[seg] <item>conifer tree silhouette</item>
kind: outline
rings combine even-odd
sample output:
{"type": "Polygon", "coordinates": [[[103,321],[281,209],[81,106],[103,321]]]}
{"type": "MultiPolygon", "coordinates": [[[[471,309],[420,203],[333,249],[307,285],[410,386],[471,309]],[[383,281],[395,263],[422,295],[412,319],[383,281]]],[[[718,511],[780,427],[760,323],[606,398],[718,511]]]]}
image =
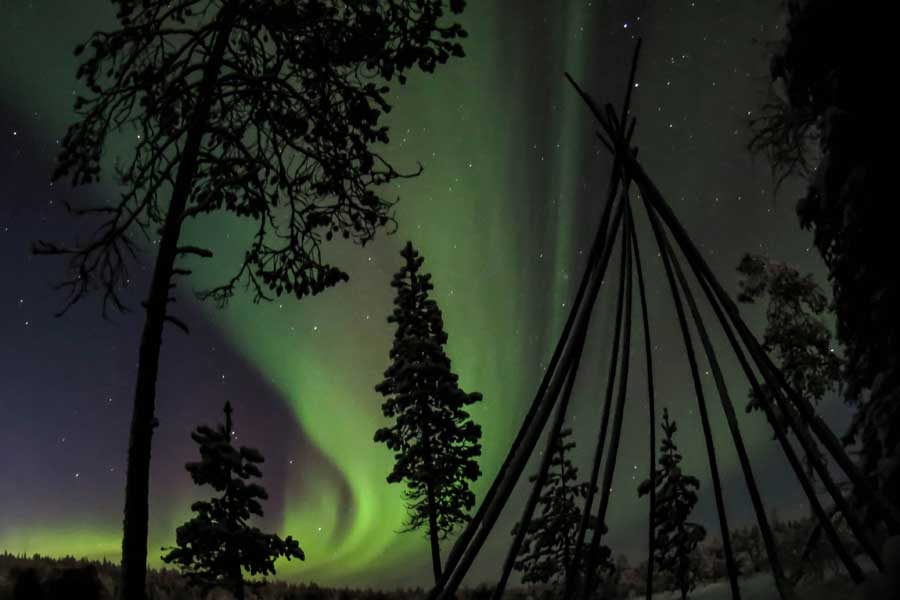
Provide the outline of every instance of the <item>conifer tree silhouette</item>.
{"type": "Polygon", "coordinates": [[[415,68],[428,72],[463,52],[458,40],[467,34],[458,23],[445,23],[445,14],[463,12],[465,0],[376,0],[369,2],[226,0],[143,1],[111,0],[117,8],[118,30],[94,33],[74,54],[89,54],[76,73],[89,92],[74,102],[79,117],[63,138],[54,179],[69,177],[74,186],[99,182],[104,147],[125,135],[134,151],[115,165],[123,191],[117,201],[68,205],[75,216],[98,219],[95,230],[70,246],[37,241],[34,253],[68,257],[68,274],[58,286],[68,295],[61,314],[89,293],[99,293],[104,312],[127,309],[122,293],[131,281],[130,266],[146,250],[153,264],[139,353],[126,474],[121,596],[127,600],[144,600],[146,578],[149,474],[160,347],[166,322],[187,332],[189,327],[169,310],[179,282],[192,273],[186,259],[209,258],[216,231],[192,228],[195,239],[182,241],[185,225],[212,213],[249,221],[251,230],[232,265],[221,265],[233,275],[199,294],[223,305],[239,287],[247,287],[255,302],[286,294],[300,298],[320,292],[348,278],[346,273],[322,260],[321,245],[335,234],[365,245],[380,228],[393,223],[391,203],[374,190],[396,179],[419,174],[398,172],[373,145],[389,143],[388,128],[379,121],[390,110],[388,82],[406,83],[406,73],[415,68]]]}
{"type": "Polygon", "coordinates": [[[400,253],[407,263],[394,276],[391,284],[397,291],[394,311],[387,321],[398,325],[389,358],[393,361],[384,374],[385,379],[374,388],[387,398],[382,405],[383,415],[394,422],[391,426],[382,428],[375,433],[374,440],[387,445],[395,454],[396,463],[387,478],[388,483],[406,482],[407,486],[404,496],[407,501],[409,520],[404,532],[426,527],[430,541],[435,582],[441,575],[440,543],[457,525],[468,521],[467,512],[474,506],[475,496],[468,485],[482,474],[476,459],[480,454],[481,427],[471,420],[465,407],[482,400],[480,392],[465,393],[457,386],[458,377],[451,370],[451,362],[442,349],[447,340],[441,312],[435,301],[428,297],[433,287],[430,274],[419,272],[424,260],[409,241],[400,253]]]}
{"type": "Polygon", "coordinates": [[[192,585],[202,589],[204,594],[214,587],[221,587],[231,592],[237,600],[243,600],[245,596],[244,570],[253,575],[275,574],[274,561],[280,557],[306,559],[296,539],[289,536],[283,540],[275,534],[267,534],[247,524],[252,515],[264,516],[260,501],[269,498],[266,490],[256,482],[247,482],[262,475],[257,466],[265,460],[258,450],[242,446],[238,449],[232,445],[232,409],[230,403],[225,403],[225,423],[214,429],[207,426],[199,426],[190,436],[199,446],[201,461],[187,463],[186,467],[196,485],[208,485],[222,494],[209,500],[192,503],[191,509],[197,515],[176,529],[176,547],[170,549],[162,558],[164,562],[179,565],[192,585]]]}
{"type": "MultiPolygon", "coordinates": [[[[706,531],[701,525],[687,521],[698,499],[696,491],[699,487],[699,481],[694,477],[683,474],[680,467],[682,456],[678,451],[673,439],[677,424],[669,419],[668,411],[664,408],[661,426],[664,436],[660,446],[661,451],[656,476],[656,512],[654,519],[656,545],[654,561],[660,570],[669,572],[674,580],[683,600],[694,587],[698,576],[698,565],[694,563],[692,556],[694,550],[705,537],[706,531]]],[[[638,486],[638,496],[649,495],[651,484],[648,478],[638,486]]]]}
{"type": "MultiPolygon", "coordinates": [[[[572,433],[571,429],[563,429],[554,443],[550,469],[538,500],[540,514],[530,520],[514,569],[523,573],[522,582],[528,584],[545,584],[555,587],[561,585],[565,580],[573,558],[581,516],[578,500],[587,496],[588,482],[578,483],[578,470],[570,461],[569,454],[575,446],[574,442],[567,440],[572,433]]],[[[613,572],[612,554],[608,546],[602,545],[596,562],[597,575],[593,580],[598,584],[613,572]]],[[[597,535],[596,518],[592,517],[589,527],[597,535]]],[[[515,536],[521,525],[517,522],[511,534],[515,536]]],[[[538,478],[534,474],[529,480],[533,482],[538,478]]]]}

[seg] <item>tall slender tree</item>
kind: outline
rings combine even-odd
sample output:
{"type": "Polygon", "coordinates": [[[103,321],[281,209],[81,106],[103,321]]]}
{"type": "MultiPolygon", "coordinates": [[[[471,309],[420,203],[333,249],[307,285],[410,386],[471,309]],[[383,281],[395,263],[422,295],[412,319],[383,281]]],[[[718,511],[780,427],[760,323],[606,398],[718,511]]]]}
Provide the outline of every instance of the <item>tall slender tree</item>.
{"type": "MultiPolygon", "coordinates": [[[[578,482],[578,469],[571,463],[570,456],[576,442],[568,440],[572,429],[563,429],[554,443],[550,469],[539,499],[539,515],[530,520],[514,569],[522,573],[522,582],[528,584],[548,585],[555,588],[563,584],[572,565],[582,509],[578,502],[587,496],[589,482],[578,482]]],[[[593,579],[596,583],[604,582],[614,569],[611,550],[605,545],[600,548],[598,558],[595,562],[598,576],[593,579]]],[[[596,517],[589,524],[591,530],[597,535],[596,517]]],[[[518,522],[511,533],[515,536],[522,524],[518,522]]],[[[531,483],[538,479],[535,475],[530,477],[531,483]]]]}
{"type": "Polygon", "coordinates": [[[264,516],[260,501],[269,498],[266,490],[257,483],[246,481],[263,476],[257,466],[265,460],[258,450],[242,446],[237,449],[232,443],[232,406],[227,401],[224,408],[226,422],[215,429],[201,425],[190,436],[199,446],[201,461],[188,463],[186,467],[196,485],[208,485],[222,494],[210,500],[194,502],[190,508],[197,515],[176,529],[176,546],[163,556],[163,562],[180,565],[192,585],[201,588],[204,594],[216,586],[229,590],[237,600],[245,600],[245,570],[251,575],[275,575],[274,561],[281,557],[304,560],[305,556],[297,541],[290,536],[283,540],[275,534],[267,534],[247,524],[252,515],[264,516]]]}
{"type": "MultiPolygon", "coordinates": [[[[668,411],[664,408],[661,426],[664,435],[660,447],[659,465],[656,476],[656,513],[654,517],[656,545],[655,550],[655,562],[660,570],[670,572],[683,600],[694,587],[698,576],[698,566],[693,557],[695,548],[705,538],[706,532],[702,526],[687,521],[698,499],[697,492],[699,481],[694,477],[682,474],[680,465],[682,458],[674,442],[674,434],[677,430],[676,422],[670,420],[668,411]]],[[[649,494],[651,484],[648,478],[638,486],[638,496],[649,494]]]]}
{"type": "Polygon", "coordinates": [[[383,415],[394,422],[391,426],[379,429],[374,436],[376,442],[385,443],[395,454],[395,465],[386,480],[390,483],[406,482],[409,519],[405,532],[426,527],[430,542],[435,582],[441,574],[440,542],[458,525],[470,519],[467,513],[474,506],[475,498],[469,484],[481,475],[477,459],[480,454],[481,427],[471,420],[466,407],[483,399],[479,392],[465,393],[458,387],[458,376],[451,372],[451,363],[443,348],[447,338],[440,309],[428,295],[433,288],[430,274],[420,272],[424,260],[409,241],[401,252],[406,264],[394,276],[391,284],[397,291],[394,311],[387,321],[398,325],[390,355],[392,363],[384,373],[385,379],[374,388],[387,398],[382,405],[383,415]]]}
{"type": "Polygon", "coordinates": [[[146,574],[149,468],[155,417],[155,391],[164,324],[189,330],[169,309],[179,278],[190,274],[185,258],[213,256],[204,237],[185,244],[181,230],[190,221],[215,212],[251,221],[253,231],[233,268],[234,275],[199,294],[223,304],[243,285],[257,302],[287,293],[299,298],[326,290],[349,276],[321,258],[321,244],[336,234],[363,244],[371,240],[379,228],[392,223],[391,204],[374,190],[404,175],[390,165],[373,145],[388,143],[388,129],[379,120],[389,109],[387,84],[415,68],[429,72],[452,56],[464,55],[458,40],[466,35],[459,24],[445,22],[447,10],[460,13],[465,0],[376,0],[369,2],[226,0],[111,0],[118,9],[118,30],[96,33],[74,53],[90,55],[77,70],[89,93],[75,99],[79,119],[63,137],[55,179],[69,177],[75,186],[99,182],[105,146],[124,135],[133,151],[115,165],[123,191],[118,200],[68,207],[75,215],[98,219],[95,230],[71,246],[38,241],[34,252],[68,257],[69,274],[59,286],[68,294],[63,312],[92,291],[102,296],[103,313],[126,309],[122,291],[130,281],[129,267],[144,251],[153,257],[152,278],[146,299],[129,442],[124,522],[122,596],[128,600],[143,600],[146,574]]]}

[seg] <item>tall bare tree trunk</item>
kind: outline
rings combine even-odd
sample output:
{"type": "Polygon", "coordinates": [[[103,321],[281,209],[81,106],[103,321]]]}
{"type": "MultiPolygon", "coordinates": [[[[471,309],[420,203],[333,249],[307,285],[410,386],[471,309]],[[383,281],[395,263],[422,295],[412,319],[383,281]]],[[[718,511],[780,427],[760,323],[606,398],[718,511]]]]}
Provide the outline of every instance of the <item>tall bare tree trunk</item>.
{"type": "Polygon", "coordinates": [[[213,100],[213,93],[223,59],[231,27],[231,11],[226,7],[218,17],[222,24],[205,70],[199,92],[199,98],[187,136],[160,241],[149,293],[146,303],[146,316],[139,349],[138,370],[129,439],[122,546],[122,575],[119,596],[122,600],[144,600],[146,591],[147,549],[149,512],[148,503],[152,435],[157,423],[155,417],[155,392],[163,328],[165,323],[171,278],[176,257],[183,252],[178,246],[183,216],[196,172],[199,150],[213,100]]]}

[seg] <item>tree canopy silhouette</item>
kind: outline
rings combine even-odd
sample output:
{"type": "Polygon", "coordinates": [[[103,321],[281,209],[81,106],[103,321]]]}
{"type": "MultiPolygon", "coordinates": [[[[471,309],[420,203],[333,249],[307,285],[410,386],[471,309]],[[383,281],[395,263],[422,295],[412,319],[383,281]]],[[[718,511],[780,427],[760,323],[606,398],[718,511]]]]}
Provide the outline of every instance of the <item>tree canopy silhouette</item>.
{"type": "MultiPolygon", "coordinates": [[[[900,311],[900,283],[895,256],[896,227],[900,219],[900,207],[891,199],[895,190],[892,140],[884,131],[884,121],[894,112],[890,82],[884,77],[883,58],[891,54],[892,21],[877,18],[872,3],[850,4],[833,0],[786,0],[787,26],[769,65],[774,92],[756,122],[751,148],[767,155],[779,180],[798,174],[808,180],[807,192],[796,204],[801,226],[814,232],[814,243],[827,265],[834,294],[837,337],[846,349],[845,394],[858,407],[846,441],[860,444],[862,469],[895,505],[900,505],[900,311]]],[[[867,502],[863,493],[857,499],[867,502]]]]}
{"type": "MultiPolygon", "coordinates": [[[[553,445],[553,453],[548,474],[541,491],[539,500],[540,514],[530,520],[514,569],[522,573],[522,583],[550,585],[561,590],[574,559],[582,508],[578,501],[587,496],[589,482],[578,482],[578,469],[571,462],[569,456],[576,443],[568,440],[572,429],[563,429],[553,445]]],[[[602,544],[595,562],[596,575],[592,580],[598,584],[604,581],[614,570],[610,549],[602,544]]],[[[592,514],[589,528],[597,535],[597,519],[592,514]]],[[[516,523],[512,533],[516,534],[522,523],[516,523]]],[[[528,478],[532,483],[538,478],[536,474],[528,478]]]]}
{"type": "MultiPolygon", "coordinates": [[[[655,479],[656,485],[656,513],[653,520],[655,529],[655,562],[660,570],[670,572],[683,600],[694,587],[698,576],[698,566],[693,559],[694,548],[705,538],[706,532],[702,526],[687,521],[698,499],[696,491],[699,487],[699,481],[694,477],[683,474],[680,465],[682,458],[674,442],[674,434],[677,430],[676,422],[670,420],[668,411],[664,408],[661,426],[664,436],[660,446],[659,465],[655,479]]],[[[637,493],[641,496],[649,494],[651,484],[648,478],[639,485],[637,493]]]]}
{"type": "MultiPolygon", "coordinates": [[[[809,274],[803,275],[790,266],[755,255],[744,255],[737,269],[742,276],[738,301],[750,304],[766,300],[766,324],[761,347],[774,358],[793,389],[814,404],[820,402],[826,393],[840,388],[842,371],[844,363],[840,354],[836,350],[831,331],[824,319],[830,310],[827,297],[809,274]]],[[[760,409],[760,401],[751,389],[747,411],[760,409]]],[[[770,403],[774,403],[767,385],[762,383],[762,390],[770,396],[770,403]]]]}
{"type": "Polygon", "coordinates": [[[117,163],[116,172],[123,191],[116,201],[67,206],[74,215],[96,218],[94,232],[73,245],[36,242],[35,253],[68,257],[68,276],[58,285],[67,295],[62,313],[87,294],[100,293],[104,312],[127,309],[122,293],[131,281],[130,266],[143,250],[155,255],[140,351],[129,446],[123,544],[123,598],[140,600],[145,596],[148,479],[160,345],[165,322],[188,331],[188,326],[168,310],[179,278],[190,274],[184,258],[212,256],[201,240],[195,245],[180,242],[184,223],[211,213],[225,213],[252,223],[254,232],[231,276],[199,294],[224,304],[239,286],[246,286],[257,302],[287,293],[301,299],[347,279],[347,273],[323,260],[320,246],[335,234],[363,244],[372,239],[379,228],[392,224],[391,205],[376,189],[400,177],[417,175],[398,172],[375,148],[390,141],[381,117],[391,109],[387,99],[389,81],[403,82],[411,68],[430,72],[453,56],[464,55],[458,40],[466,35],[459,23],[445,23],[446,12],[461,13],[465,0],[375,0],[370,2],[191,0],[177,2],[112,0],[117,7],[118,30],[94,33],[75,55],[88,54],[76,72],[89,92],[74,101],[79,118],[64,136],[54,179],[68,177],[75,186],[99,182],[105,146],[113,135],[126,135],[134,145],[133,154],[117,163]]]}
{"type": "Polygon", "coordinates": [[[187,463],[186,467],[196,485],[209,485],[222,495],[211,500],[194,502],[190,508],[197,515],[176,529],[176,546],[162,557],[164,562],[179,565],[191,584],[202,589],[204,594],[216,587],[227,589],[239,600],[245,598],[244,570],[253,575],[275,575],[274,561],[281,557],[304,560],[305,556],[297,541],[290,536],[283,540],[275,534],[267,534],[247,524],[252,515],[264,516],[260,501],[269,498],[266,490],[257,483],[247,481],[263,476],[257,466],[265,460],[258,450],[242,446],[238,449],[232,445],[232,409],[230,403],[225,402],[225,423],[214,429],[207,426],[200,426],[190,435],[199,447],[201,461],[187,463]]]}
{"type": "Polygon", "coordinates": [[[391,284],[397,291],[394,311],[387,321],[398,325],[390,352],[391,364],[384,374],[385,379],[374,388],[387,398],[382,405],[383,415],[394,422],[391,426],[382,428],[375,433],[374,440],[387,445],[395,454],[395,465],[386,480],[390,483],[406,482],[409,519],[406,532],[426,526],[431,545],[433,569],[436,582],[441,573],[439,540],[447,537],[457,525],[468,521],[468,512],[474,505],[476,499],[468,484],[481,475],[477,459],[481,452],[481,427],[472,421],[466,407],[483,399],[479,392],[466,393],[458,387],[458,376],[451,372],[451,362],[443,350],[447,338],[440,309],[429,293],[433,288],[430,274],[420,272],[424,260],[409,241],[401,252],[406,264],[394,276],[391,284]]]}

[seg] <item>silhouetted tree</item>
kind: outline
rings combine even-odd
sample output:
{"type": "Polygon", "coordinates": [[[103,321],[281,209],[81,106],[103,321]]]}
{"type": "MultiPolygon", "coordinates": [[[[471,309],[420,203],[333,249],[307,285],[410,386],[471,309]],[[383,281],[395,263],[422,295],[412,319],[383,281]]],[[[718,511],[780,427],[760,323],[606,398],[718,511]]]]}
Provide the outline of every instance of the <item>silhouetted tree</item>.
{"type": "MultiPolygon", "coordinates": [[[[696,491],[699,487],[699,481],[694,477],[683,474],[680,467],[682,458],[674,442],[674,434],[677,430],[677,424],[669,419],[668,411],[664,408],[661,426],[664,435],[660,448],[659,465],[655,479],[657,504],[654,519],[656,544],[654,561],[660,570],[670,572],[683,600],[694,587],[698,576],[698,566],[692,556],[697,545],[704,539],[706,532],[701,525],[687,521],[698,499],[696,491]]],[[[649,494],[651,484],[649,478],[638,486],[638,496],[649,494]]]]}
{"type": "Polygon", "coordinates": [[[470,419],[465,407],[482,400],[481,393],[464,393],[458,386],[458,377],[451,370],[451,362],[443,350],[447,338],[440,309],[428,294],[433,288],[430,274],[419,272],[424,260],[409,241],[400,253],[407,263],[394,276],[391,284],[397,291],[394,311],[387,321],[398,325],[390,355],[392,363],[384,373],[385,379],[374,388],[387,398],[382,405],[383,415],[394,422],[391,426],[379,429],[374,436],[375,441],[385,443],[395,454],[396,463],[387,478],[388,483],[406,482],[405,498],[408,502],[409,521],[405,532],[426,526],[430,540],[435,581],[440,577],[441,567],[439,540],[444,538],[458,525],[470,519],[467,513],[474,505],[475,497],[469,486],[481,473],[476,459],[480,454],[481,428],[470,419]]]}
{"type": "MultiPolygon", "coordinates": [[[[569,456],[576,443],[567,440],[573,431],[564,428],[554,443],[550,467],[538,501],[539,510],[529,523],[514,568],[522,573],[522,582],[528,584],[559,586],[566,580],[567,570],[571,568],[582,510],[578,502],[587,496],[589,483],[578,483],[578,469],[571,462],[569,456]]],[[[602,544],[596,562],[596,583],[604,582],[613,571],[610,548],[602,544]]],[[[596,518],[592,518],[588,527],[597,535],[596,518]]],[[[522,523],[516,523],[511,535],[516,535],[522,523]]],[[[538,477],[534,474],[529,480],[533,483],[538,477]]]]}
{"type": "MultiPolygon", "coordinates": [[[[766,326],[762,340],[762,348],[775,360],[791,387],[812,403],[817,404],[827,392],[840,388],[843,363],[840,355],[836,350],[831,331],[825,320],[829,312],[828,299],[810,274],[802,275],[795,269],[785,264],[748,254],[743,257],[737,269],[742,276],[738,298],[740,302],[751,304],[767,299],[766,312],[766,326]]],[[[751,390],[751,400],[747,410],[760,409],[759,402],[751,390]]]]}
{"type": "MultiPolygon", "coordinates": [[[[827,297],[809,274],[802,275],[795,269],[785,264],[769,260],[760,256],[744,255],[737,269],[741,275],[739,301],[752,304],[767,299],[766,324],[761,346],[773,359],[793,389],[813,404],[818,404],[828,391],[839,390],[844,362],[837,350],[830,329],[825,320],[830,311],[827,297]]],[[[767,384],[762,381],[761,386],[781,423],[785,424],[767,384]]],[[[760,400],[751,389],[747,411],[760,409],[760,400]]],[[[810,478],[815,475],[807,456],[806,460],[810,478]]]]}
{"type": "Polygon", "coordinates": [[[860,444],[862,469],[895,505],[900,505],[900,313],[900,282],[896,258],[896,230],[900,217],[900,205],[894,201],[893,141],[884,131],[884,121],[894,110],[890,83],[884,77],[883,58],[892,54],[893,21],[876,18],[873,5],[826,0],[786,0],[788,16],[786,33],[770,63],[774,94],[764,106],[750,148],[767,154],[780,181],[795,173],[809,180],[806,193],[796,206],[801,226],[814,231],[814,243],[827,265],[833,289],[838,339],[846,349],[845,396],[858,407],[845,441],[860,444]]]}
{"type": "Polygon", "coordinates": [[[163,561],[180,566],[191,584],[206,592],[215,586],[229,590],[239,600],[243,600],[245,583],[243,572],[247,571],[252,575],[275,574],[274,561],[280,557],[306,559],[298,543],[290,535],[283,540],[275,534],[267,534],[247,524],[252,515],[264,516],[260,500],[268,499],[267,491],[257,483],[246,481],[262,476],[258,466],[264,459],[258,450],[242,446],[238,449],[232,445],[232,407],[225,402],[225,423],[214,429],[207,426],[199,426],[190,436],[199,446],[201,461],[188,463],[186,467],[196,485],[208,485],[222,494],[208,501],[197,501],[190,507],[197,515],[176,529],[176,546],[162,557],[163,561]]]}
{"type": "Polygon", "coordinates": [[[375,191],[401,175],[372,147],[389,142],[388,129],[379,119],[389,109],[387,81],[406,82],[404,73],[414,68],[429,72],[452,56],[464,55],[458,40],[466,35],[459,24],[444,24],[445,11],[462,12],[465,0],[375,0],[368,2],[225,0],[144,1],[114,0],[120,29],[96,33],[74,53],[90,53],[77,72],[90,94],[75,100],[80,119],[65,134],[54,179],[69,177],[74,185],[99,182],[104,148],[113,133],[126,136],[134,152],[115,167],[124,190],[118,201],[68,207],[74,215],[100,218],[98,228],[72,247],[39,241],[35,253],[68,256],[69,276],[58,286],[68,293],[63,312],[92,291],[102,295],[103,312],[126,309],[122,291],[130,282],[129,264],[145,249],[155,255],[140,348],[129,444],[123,542],[123,596],[129,600],[143,600],[146,574],[149,469],[160,346],[167,321],[187,332],[187,325],[168,311],[178,277],[190,275],[184,258],[213,256],[201,238],[198,246],[181,242],[183,225],[208,213],[225,213],[251,222],[254,232],[242,245],[233,276],[199,295],[225,304],[239,285],[247,287],[257,302],[287,293],[298,298],[323,291],[349,276],[323,260],[320,245],[336,234],[360,243],[370,242],[379,228],[392,222],[391,205],[375,191]]]}

